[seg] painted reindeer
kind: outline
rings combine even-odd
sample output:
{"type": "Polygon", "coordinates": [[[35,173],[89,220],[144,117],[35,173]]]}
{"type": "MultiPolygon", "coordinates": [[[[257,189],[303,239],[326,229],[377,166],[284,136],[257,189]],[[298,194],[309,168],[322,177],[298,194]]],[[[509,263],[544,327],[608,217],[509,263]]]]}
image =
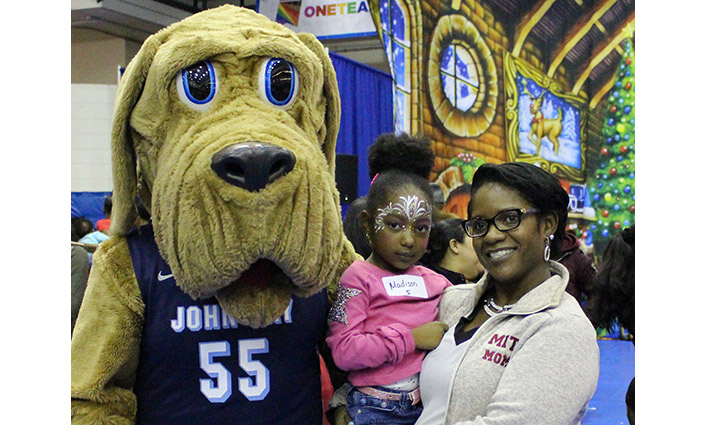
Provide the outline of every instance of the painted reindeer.
{"type": "Polygon", "coordinates": [[[541,146],[543,137],[546,137],[552,144],[555,155],[559,153],[560,144],[558,137],[562,131],[563,110],[557,106],[558,116],[555,118],[545,118],[541,110],[543,100],[547,90],[543,90],[541,94],[537,97],[531,93],[525,87],[523,93],[528,93],[530,100],[530,111],[533,115],[530,132],[528,137],[531,142],[535,145],[536,149],[535,155],[538,156],[541,146]]]}

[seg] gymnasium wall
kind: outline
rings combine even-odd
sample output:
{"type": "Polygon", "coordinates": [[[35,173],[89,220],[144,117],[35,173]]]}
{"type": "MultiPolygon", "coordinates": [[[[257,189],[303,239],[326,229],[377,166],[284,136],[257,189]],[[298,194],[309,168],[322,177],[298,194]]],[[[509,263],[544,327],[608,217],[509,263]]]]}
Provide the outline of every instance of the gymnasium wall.
{"type": "Polygon", "coordinates": [[[92,84],[71,84],[71,95],[71,188],[71,192],[108,192],[112,191],[110,142],[110,137],[113,108],[116,93],[117,85],[92,84]]]}

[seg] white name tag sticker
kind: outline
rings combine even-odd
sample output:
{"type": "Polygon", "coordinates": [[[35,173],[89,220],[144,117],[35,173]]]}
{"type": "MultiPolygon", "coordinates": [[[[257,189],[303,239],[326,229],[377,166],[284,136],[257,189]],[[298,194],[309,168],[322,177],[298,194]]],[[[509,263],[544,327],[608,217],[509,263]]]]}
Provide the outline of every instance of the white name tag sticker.
{"type": "Polygon", "coordinates": [[[428,298],[428,294],[426,288],[423,278],[419,276],[407,275],[398,275],[381,278],[386,291],[389,296],[409,296],[421,298],[428,298]]]}

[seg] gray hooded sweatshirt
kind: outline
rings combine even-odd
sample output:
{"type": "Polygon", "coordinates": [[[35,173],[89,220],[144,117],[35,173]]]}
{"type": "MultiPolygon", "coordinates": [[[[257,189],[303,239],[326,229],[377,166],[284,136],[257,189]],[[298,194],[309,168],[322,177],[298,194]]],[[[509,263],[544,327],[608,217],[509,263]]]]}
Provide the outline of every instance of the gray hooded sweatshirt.
{"type": "MultiPolygon", "coordinates": [[[[558,425],[579,424],[596,389],[599,372],[599,353],[595,330],[575,299],[564,291],[568,281],[568,271],[559,263],[550,261],[552,276],[522,297],[510,310],[490,318],[482,324],[472,337],[453,377],[451,394],[434,394],[433,397],[449,397],[444,424],[467,425],[558,425]]],[[[439,318],[450,326],[449,332],[453,332],[460,318],[469,314],[487,288],[489,278],[487,274],[476,284],[459,285],[447,288],[441,299],[439,318]]],[[[434,370],[434,365],[427,362],[429,355],[423,364],[423,370],[434,370]]],[[[425,402],[425,392],[423,386],[423,402],[425,402]]]]}

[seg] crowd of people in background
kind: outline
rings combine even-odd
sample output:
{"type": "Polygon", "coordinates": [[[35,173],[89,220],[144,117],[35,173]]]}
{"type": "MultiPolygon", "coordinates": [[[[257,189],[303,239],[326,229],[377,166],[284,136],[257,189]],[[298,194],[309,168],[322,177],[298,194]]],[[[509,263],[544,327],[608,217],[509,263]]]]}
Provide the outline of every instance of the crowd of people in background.
{"type": "MultiPolygon", "coordinates": [[[[71,329],[73,330],[86,287],[94,253],[101,243],[109,239],[112,208],[112,195],[108,195],[104,200],[103,211],[104,216],[95,223],[84,216],[71,217],[71,329]]],[[[136,197],[137,218],[134,225],[136,228],[149,223],[151,218],[149,213],[139,197],[136,197]]]]}
{"type": "Polygon", "coordinates": [[[97,221],[96,225],[90,220],[84,216],[71,217],[71,329],[73,334],[74,327],[83,298],[87,283],[93,255],[99,244],[109,238],[110,230],[110,216],[112,209],[112,195],[105,198],[103,207],[104,217],[97,221]]]}

